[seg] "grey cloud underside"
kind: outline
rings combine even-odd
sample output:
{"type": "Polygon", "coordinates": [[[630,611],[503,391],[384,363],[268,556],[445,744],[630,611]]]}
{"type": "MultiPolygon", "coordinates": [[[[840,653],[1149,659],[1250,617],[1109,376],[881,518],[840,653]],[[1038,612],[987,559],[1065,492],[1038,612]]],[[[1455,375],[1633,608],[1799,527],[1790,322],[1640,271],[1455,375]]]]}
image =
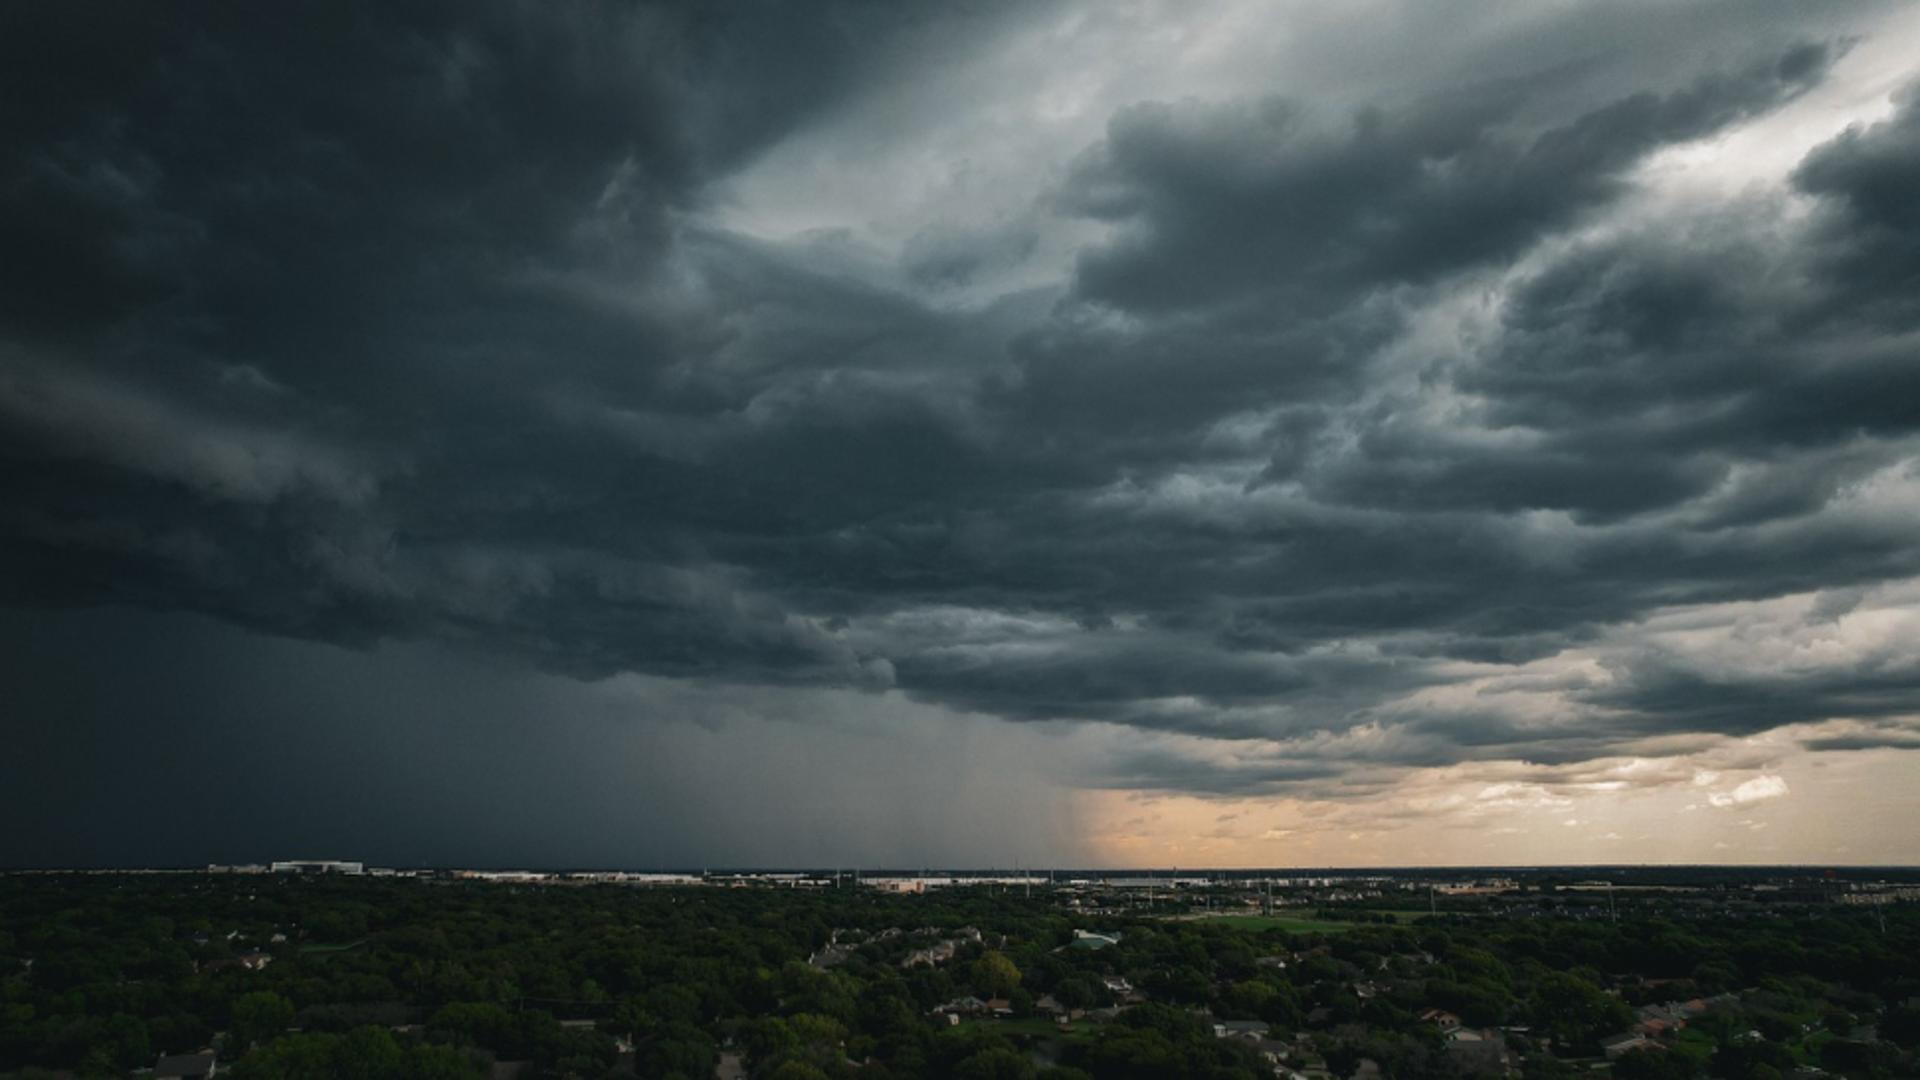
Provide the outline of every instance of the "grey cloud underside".
{"type": "Polygon", "coordinates": [[[1541,131],[1515,130],[1516,113],[1537,89],[1529,80],[1471,88],[1398,109],[1368,109],[1327,131],[1302,105],[1281,98],[1219,106],[1149,104],[1116,116],[1105,142],[1088,156],[1069,183],[1068,206],[1125,225],[1120,239],[1082,256],[1076,285],[1083,296],[1137,309],[1231,304],[1257,293],[1264,301],[1324,306],[1346,292],[1421,283],[1481,262],[1510,256],[1588,208],[1620,194],[1624,171],[1655,147],[1705,135],[1801,93],[1819,79],[1830,61],[1830,49],[1807,44],[1738,73],[1709,75],[1670,93],[1633,93],[1541,131]]]}
{"type": "Polygon", "coordinates": [[[1017,40],[1035,13],[1024,4],[947,14],[851,4],[713,11],[697,6],[397,5],[361,12],[24,6],[0,15],[0,63],[33,89],[0,102],[0,600],[17,605],[122,605],[199,611],[266,632],[347,643],[439,638],[581,678],[631,671],[729,682],[879,687],[1011,719],[1101,721],[1210,740],[1305,740],[1280,756],[1227,767],[1173,754],[1112,762],[1110,781],[1208,791],[1339,783],[1368,768],[1504,757],[1575,763],[1657,735],[1739,734],[1832,717],[1899,717],[1920,702],[1912,665],[1761,682],[1624,650],[1609,684],[1565,690],[1565,724],[1419,706],[1420,692],[1458,681],[1461,662],[1509,666],[1553,657],[1662,608],[1861,588],[1920,575],[1912,525],[1857,505],[1863,484],[1912,473],[1920,411],[1920,98],[1807,154],[1785,192],[1748,195],[1685,222],[1589,230],[1628,199],[1650,154],[1771,113],[1823,84],[1848,46],[1788,17],[1694,68],[1610,76],[1605,62],[1444,86],[1351,109],[1289,95],[1127,104],[1014,223],[979,236],[925,230],[886,266],[826,233],[759,239],[721,226],[712,185],[930,55],[1017,40]],[[1060,280],[957,306],[938,291],[1034,256],[1038,229],[1097,226],[1060,280]],[[1480,290],[1500,295],[1475,341],[1428,342],[1422,312],[1480,290]]]}

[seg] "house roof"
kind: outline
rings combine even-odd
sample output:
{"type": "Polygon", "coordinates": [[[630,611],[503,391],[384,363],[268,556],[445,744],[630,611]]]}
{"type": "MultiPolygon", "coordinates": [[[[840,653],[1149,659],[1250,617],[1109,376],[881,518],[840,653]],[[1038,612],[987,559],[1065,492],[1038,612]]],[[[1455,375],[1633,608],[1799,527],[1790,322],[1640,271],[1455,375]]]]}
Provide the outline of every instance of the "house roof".
{"type": "Polygon", "coordinates": [[[216,1056],[211,1053],[196,1053],[192,1054],[164,1055],[157,1060],[154,1071],[155,1078],[170,1077],[190,1077],[206,1075],[212,1070],[216,1062],[216,1056]]]}
{"type": "Polygon", "coordinates": [[[1644,1035],[1636,1032],[1624,1032],[1601,1039],[1600,1044],[1604,1047],[1610,1047],[1640,1043],[1644,1043],[1647,1041],[1644,1035]]]}

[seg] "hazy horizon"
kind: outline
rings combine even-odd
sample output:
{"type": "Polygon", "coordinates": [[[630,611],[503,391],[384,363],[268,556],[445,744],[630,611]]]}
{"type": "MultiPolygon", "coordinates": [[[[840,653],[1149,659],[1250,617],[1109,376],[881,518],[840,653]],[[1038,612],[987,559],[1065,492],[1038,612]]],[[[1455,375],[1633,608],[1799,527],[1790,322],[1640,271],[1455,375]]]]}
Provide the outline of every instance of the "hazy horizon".
{"type": "Polygon", "coordinates": [[[1052,863],[1035,865],[891,863],[735,863],[716,861],[677,863],[443,862],[400,863],[366,859],[353,852],[276,852],[209,862],[172,862],[16,863],[0,865],[0,873],[128,872],[203,873],[211,868],[260,867],[279,861],[358,862],[371,869],[432,872],[462,870],[489,872],[679,874],[870,874],[874,876],[940,876],[944,874],[1044,877],[1052,874],[1121,872],[1198,874],[1213,873],[1250,874],[1264,872],[1302,874],[1324,871],[1340,876],[1373,872],[1425,874],[1462,871],[1543,872],[1565,870],[1686,870],[1850,872],[1893,871],[1920,873],[1920,862],[1816,862],[1708,861],[1485,863],[1466,862],[1373,864],[1357,863],[1194,864],[1100,864],[1052,863]]]}

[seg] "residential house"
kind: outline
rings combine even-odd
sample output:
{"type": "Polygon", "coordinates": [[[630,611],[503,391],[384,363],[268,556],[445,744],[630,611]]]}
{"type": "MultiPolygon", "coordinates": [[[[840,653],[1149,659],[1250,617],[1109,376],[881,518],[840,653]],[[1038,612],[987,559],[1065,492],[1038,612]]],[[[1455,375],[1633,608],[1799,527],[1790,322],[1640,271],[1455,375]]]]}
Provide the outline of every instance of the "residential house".
{"type": "Polygon", "coordinates": [[[1216,1037],[1245,1037],[1256,1038],[1264,1037],[1269,1030],[1269,1024],[1256,1020],[1215,1020],[1212,1025],[1216,1037]]]}
{"type": "Polygon", "coordinates": [[[1118,944],[1121,938],[1119,932],[1094,932],[1076,929],[1074,939],[1071,944],[1073,948],[1096,950],[1110,947],[1118,944]]]}
{"type": "Polygon", "coordinates": [[[977,1015],[987,1010],[987,1003],[972,995],[966,995],[934,1007],[931,1012],[937,1015],[977,1015]]]}
{"type": "Polygon", "coordinates": [[[1497,1031],[1479,1030],[1462,1027],[1449,1034],[1446,1048],[1450,1059],[1463,1071],[1471,1075],[1507,1075],[1512,1071],[1513,1063],[1504,1039],[1497,1031]]]}
{"type": "Polygon", "coordinates": [[[160,1056],[155,1066],[153,1074],[157,1080],[192,1080],[215,1077],[218,1072],[216,1055],[210,1052],[160,1056]]]}
{"type": "Polygon", "coordinates": [[[1636,1031],[1630,1031],[1603,1038],[1600,1044],[1607,1058],[1614,1059],[1634,1050],[1655,1044],[1644,1035],[1636,1031]]]}

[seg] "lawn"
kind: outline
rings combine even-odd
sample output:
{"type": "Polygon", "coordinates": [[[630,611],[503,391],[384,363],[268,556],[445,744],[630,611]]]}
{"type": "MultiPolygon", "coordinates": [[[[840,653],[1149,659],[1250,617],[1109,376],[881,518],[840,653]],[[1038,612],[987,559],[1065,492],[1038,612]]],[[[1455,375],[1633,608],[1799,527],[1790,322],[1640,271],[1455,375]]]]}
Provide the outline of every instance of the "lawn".
{"type": "Polygon", "coordinates": [[[1331,933],[1342,932],[1352,929],[1356,924],[1316,919],[1280,916],[1243,915],[1215,916],[1207,921],[1249,932],[1259,932],[1274,929],[1278,929],[1296,933],[1331,933]]]}

